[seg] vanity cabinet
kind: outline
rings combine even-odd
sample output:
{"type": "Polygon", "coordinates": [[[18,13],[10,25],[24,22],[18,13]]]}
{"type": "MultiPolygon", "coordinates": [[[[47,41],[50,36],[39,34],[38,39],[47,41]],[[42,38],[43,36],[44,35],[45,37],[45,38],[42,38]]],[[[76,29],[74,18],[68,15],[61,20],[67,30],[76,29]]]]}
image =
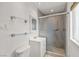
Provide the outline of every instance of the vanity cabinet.
{"type": "Polygon", "coordinates": [[[30,57],[43,57],[45,55],[46,51],[46,38],[40,38],[32,39],[31,37],[30,42],[30,57]]]}

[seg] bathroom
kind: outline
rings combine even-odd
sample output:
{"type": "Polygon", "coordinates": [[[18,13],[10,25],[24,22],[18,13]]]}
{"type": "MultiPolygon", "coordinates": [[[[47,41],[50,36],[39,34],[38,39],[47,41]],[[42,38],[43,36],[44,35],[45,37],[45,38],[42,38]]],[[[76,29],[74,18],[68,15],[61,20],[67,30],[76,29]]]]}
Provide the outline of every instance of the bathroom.
{"type": "Polygon", "coordinates": [[[70,3],[71,4],[73,3],[63,2],[0,2],[0,57],[65,57],[67,56],[67,52],[66,50],[67,46],[65,45],[67,45],[66,40],[67,32],[66,28],[67,29],[67,14],[68,8],[70,3]]]}

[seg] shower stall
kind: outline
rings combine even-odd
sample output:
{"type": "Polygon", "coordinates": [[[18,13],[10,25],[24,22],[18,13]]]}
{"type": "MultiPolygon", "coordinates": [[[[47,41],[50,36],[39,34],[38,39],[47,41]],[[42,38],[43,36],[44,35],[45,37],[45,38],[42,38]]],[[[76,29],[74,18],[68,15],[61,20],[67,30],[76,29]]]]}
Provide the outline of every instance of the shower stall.
{"type": "Polygon", "coordinates": [[[66,16],[67,15],[55,15],[57,16],[53,16],[42,18],[39,19],[39,36],[43,36],[46,37],[47,41],[46,40],[47,46],[46,44],[47,50],[47,51],[54,52],[52,53],[60,54],[64,55],[65,49],[65,34],[66,36],[65,30],[66,18],[65,20],[66,16]]]}

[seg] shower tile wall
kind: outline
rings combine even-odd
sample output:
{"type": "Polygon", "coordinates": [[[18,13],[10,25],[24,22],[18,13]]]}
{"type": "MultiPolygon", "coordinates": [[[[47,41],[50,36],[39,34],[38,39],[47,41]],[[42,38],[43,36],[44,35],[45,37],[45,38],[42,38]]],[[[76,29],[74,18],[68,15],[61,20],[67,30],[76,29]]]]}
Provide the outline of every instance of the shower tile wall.
{"type": "Polygon", "coordinates": [[[39,20],[39,34],[40,32],[39,36],[43,36],[47,37],[47,50],[50,50],[54,47],[60,48],[64,48],[65,44],[65,31],[62,30],[65,29],[65,23],[64,22],[65,18],[64,17],[66,16],[62,15],[64,16],[57,16],[45,18],[39,20]]]}

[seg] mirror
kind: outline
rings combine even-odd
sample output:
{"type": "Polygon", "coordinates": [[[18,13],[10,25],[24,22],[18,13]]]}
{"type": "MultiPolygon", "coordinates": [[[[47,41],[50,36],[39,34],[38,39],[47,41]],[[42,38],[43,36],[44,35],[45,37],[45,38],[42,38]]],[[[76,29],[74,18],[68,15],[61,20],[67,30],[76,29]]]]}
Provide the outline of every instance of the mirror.
{"type": "Polygon", "coordinates": [[[32,19],[32,30],[36,30],[36,19],[32,19]]]}

